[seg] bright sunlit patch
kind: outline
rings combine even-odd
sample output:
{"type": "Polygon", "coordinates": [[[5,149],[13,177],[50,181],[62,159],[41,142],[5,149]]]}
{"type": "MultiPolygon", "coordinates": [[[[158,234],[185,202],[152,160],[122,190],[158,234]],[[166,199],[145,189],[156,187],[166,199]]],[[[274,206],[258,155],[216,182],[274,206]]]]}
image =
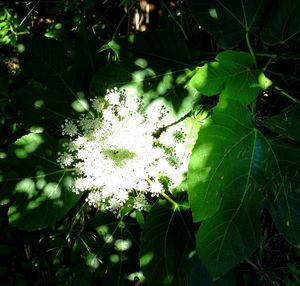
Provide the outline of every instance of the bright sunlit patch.
{"type": "Polygon", "coordinates": [[[215,8],[210,8],[209,11],[210,16],[214,19],[218,19],[218,17],[217,12],[215,8]]]}
{"type": "Polygon", "coordinates": [[[36,100],[34,103],[34,107],[37,109],[39,109],[43,107],[45,103],[44,104],[44,100],[39,99],[41,100],[36,100]]]}
{"type": "Polygon", "coordinates": [[[86,111],[89,110],[89,105],[86,99],[79,99],[75,100],[72,104],[72,108],[77,112],[81,113],[86,111]]]}
{"type": "Polygon", "coordinates": [[[147,253],[140,258],[140,266],[143,267],[148,265],[152,260],[154,256],[154,253],[150,252],[151,253],[147,253]]]}
{"type": "Polygon", "coordinates": [[[38,133],[36,134],[40,133],[43,133],[44,132],[44,128],[41,126],[33,126],[28,129],[32,132],[30,133],[38,133]]]}
{"type": "Polygon", "coordinates": [[[95,254],[91,253],[89,253],[87,258],[86,261],[87,266],[88,266],[93,269],[95,270],[95,269],[99,268],[100,264],[101,263],[102,263],[95,254]]]}
{"type": "Polygon", "coordinates": [[[17,192],[24,193],[28,195],[28,199],[32,198],[35,194],[35,184],[33,180],[29,178],[27,178],[22,180],[16,185],[15,189],[17,192]]]}
{"type": "Polygon", "coordinates": [[[120,239],[115,241],[115,249],[119,251],[125,251],[129,249],[132,245],[132,244],[131,240],[128,239],[124,240],[120,239]]]}
{"type": "Polygon", "coordinates": [[[47,184],[43,190],[46,196],[50,199],[56,199],[60,198],[61,194],[61,190],[60,186],[56,183],[52,182],[48,183],[47,184]]]}
{"type": "Polygon", "coordinates": [[[134,63],[141,68],[145,68],[149,65],[148,64],[147,60],[146,60],[142,58],[137,58],[139,59],[136,59],[134,63]]]}
{"type": "Polygon", "coordinates": [[[115,264],[119,262],[120,260],[120,256],[116,254],[114,254],[110,256],[109,259],[111,262],[115,264]]]}

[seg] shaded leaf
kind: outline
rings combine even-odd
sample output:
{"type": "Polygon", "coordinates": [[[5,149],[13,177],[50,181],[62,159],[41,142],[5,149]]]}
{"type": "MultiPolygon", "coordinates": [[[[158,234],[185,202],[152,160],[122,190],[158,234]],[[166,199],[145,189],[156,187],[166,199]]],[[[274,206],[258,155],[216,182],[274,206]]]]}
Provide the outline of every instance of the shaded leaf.
{"type": "Polygon", "coordinates": [[[50,226],[63,217],[78,200],[80,196],[76,195],[69,189],[72,182],[71,176],[60,169],[56,162],[57,154],[59,147],[57,141],[48,136],[40,134],[30,134],[24,136],[15,142],[10,148],[6,159],[2,159],[1,166],[2,166],[1,189],[10,189],[15,199],[10,207],[8,212],[10,224],[26,230],[35,230],[44,228],[50,226]]]}
{"type": "Polygon", "coordinates": [[[88,92],[89,89],[89,85],[93,75],[99,67],[100,65],[105,63],[103,58],[99,52],[100,42],[94,34],[90,30],[83,26],[81,26],[78,30],[76,34],[73,61],[70,72],[70,84],[74,90],[88,92]]]}
{"type": "Polygon", "coordinates": [[[299,212],[300,206],[300,197],[299,192],[292,192],[289,190],[287,190],[280,195],[276,201],[272,203],[270,202],[267,207],[278,229],[284,236],[288,242],[297,247],[300,247],[300,216],[299,212]]]}
{"type": "Polygon", "coordinates": [[[264,125],[272,131],[284,137],[285,137],[289,138],[298,142],[300,142],[300,104],[296,104],[285,109],[277,115],[274,116],[267,119],[264,123],[264,125]]]}
{"type": "Polygon", "coordinates": [[[212,34],[216,41],[217,45],[221,48],[228,49],[236,46],[244,39],[247,32],[254,32],[259,31],[266,9],[271,1],[265,0],[246,0],[242,1],[238,0],[216,0],[208,1],[188,0],[187,2],[191,13],[194,17],[199,25],[212,34]]]}
{"type": "Polygon", "coordinates": [[[300,245],[300,216],[299,212],[300,202],[300,172],[299,174],[300,166],[300,149],[292,144],[279,140],[274,140],[272,143],[272,148],[276,155],[277,161],[280,166],[280,172],[276,173],[274,172],[272,181],[270,183],[270,187],[272,190],[268,198],[267,207],[279,231],[284,235],[288,242],[297,247],[300,245]]]}
{"type": "Polygon", "coordinates": [[[278,0],[272,8],[270,12],[266,18],[264,23],[263,28],[261,35],[262,40],[267,44],[272,45],[279,44],[283,44],[288,41],[296,39],[299,40],[300,24],[300,20],[299,16],[300,12],[300,2],[297,0],[278,0]]]}
{"type": "MultiPolygon", "coordinates": [[[[195,252],[193,246],[193,240],[188,229],[189,219],[183,212],[175,211],[170,207],[166,201],[159,201],[152,207],[151,211],[147,217],[142,233],[141,239],[140,260],[141,268],[147,279],[149,286],[154,285],[170,285],[174,286],[179,285],[186,285],[188,280],[192,279],[192,269],[186,268],[189,264],[189,260],[193,260],[193,255],[195,252]]],[[[204,270],[203,275],[207,275],[204,270]]],[[[205,279],[205,277],[200,278],[205,279]]]]}
{"type": "Polygon", "coordinates": [[[224,195],[221,207],[217,213],[211,218],[202,223],[196,235],[197,248],[201,260],[204,264],[212,277],[217,278],[223,275],[245,258],[252,254],[258,245],[260,237],[260,213],[262,205],[262,194],[259,189],[249,186],[239,194],[238,188],[232,189],[232,193],[224,195]]]}
{"type": "Polygon", "coordinates": [[[138,255],[139,229],[136,222],[132,219],[127,217],[123,221],[116,218],[113,214],[100,212],[96,217],[87,224],[84,231],[78,236],[72,249],[71,264],[72,262],[72,271],[75,275],[71,285],[90,285],[101,277],[101,285],[107,286],[116,285],[132,285],[133,281],[135,277],[140,278],[138,273],[139,269],[138,261],[137,257],[138,255]]]}
{"type": "Polygon", "coordinates": [[[151,30],[138,34],[129,36],[128,38],[120,39],[120,45],[122,46],[121,55],[127,59],[136,60],[140,58],[146,60],[148,65],[157,72],[163,72],[167,69],[175,69],[191,66],[190,51],[186,44],[186,42],[179,31],[175,31],[170,29],[161,29],[159,30],[151,30]]]}
{"type": "Polygon", "coordinates": [[[198,70],[189,83],[202,94],[208,96],[219,94],[221,99],[230,98],[237,100],[246,105],[252,103],[260,92],[267,87],[268,81],[264,75],[260,70],[254,68],[253,60],[250,54],[242,52],[232,51],[226,51],[218,54],[215,62],[208,63],[198,69],[198,70]]]}
{"type": "Polygon", "coordinates": [[[71,94],[75,97],[75,93],[69,83],[69,73],[70,65],[65,48],[61,43],[51,38],[41,38],[29,36],[27,37],[23,37],[19,42],[24,45],[25,51],[20,56],[20,64],[22,71],[27,77],[35,79],[45,85],[50,89],[62,91],[71,94]]]}
{"type": "Polygon", "coordinates": [[[54,90],[45,89],[36,84],[28,84],[12,92],[11,97],[14,104],[19,109],[22,126],[29,129],[33,126],[40,127],[55,135],[61,133],[61,123],[67,118],[72,118],[78,116],[78,114],[73,107],[77,100],[73,96],[54,90]]]}

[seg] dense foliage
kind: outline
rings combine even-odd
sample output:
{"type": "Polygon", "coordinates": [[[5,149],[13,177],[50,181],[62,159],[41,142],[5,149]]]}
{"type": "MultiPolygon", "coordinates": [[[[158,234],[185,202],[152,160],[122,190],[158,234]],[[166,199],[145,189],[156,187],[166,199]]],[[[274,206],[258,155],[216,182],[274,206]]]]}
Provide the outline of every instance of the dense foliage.
{"type": "MultiPolygon", "coordinates": [[[[202,285],[300,285],[300,128],[299,85],[300,2],[296,0],[282,0],[138,1],[134,0],[114,1],[5,1],[0,4],[0,208],[1,216],[0,255],[0,279],[1,285],[202,285]],[[135,94],[141,97],[145,107],[157,102],[174,120],[150,135],[157,139],[169,128],[184,124],[187,148],[191,153],[186,178],[177,188],[168,189],[168,185],[155,197],[146,194],[147,207],[134,207],[130,202],[114,213],[100,205],[93,207],[86,202],[88,192],[71,192],[75,168],[61,167],[58,160],[67,141],[60,127],[66,122],[81,120],[90,109],[92,100],[105,98],[106,90],[115,88],[124,91],[125,96],[135,94]]],[[[123,155],[127,157],[131,154],[122,149],[123,155]]]]}

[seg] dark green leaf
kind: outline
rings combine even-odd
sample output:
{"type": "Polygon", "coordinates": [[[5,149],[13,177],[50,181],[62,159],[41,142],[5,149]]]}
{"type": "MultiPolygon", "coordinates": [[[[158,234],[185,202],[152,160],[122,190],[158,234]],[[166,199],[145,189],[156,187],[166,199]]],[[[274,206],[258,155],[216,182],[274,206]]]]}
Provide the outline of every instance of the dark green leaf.
{"type": "Polygon", "coordinates": [[[186,214],[180,212],[172,209],[166,201],[158,201],[152,208],[150,213],[147,217],[142,233],[141,239],[140,260],[141,268],[147,280],[149,286],[164,285],[170,285],[174,286],[179,285],[187,285],[187,280],[192,279],[192,270],[187,267],[194,254],[193,239],[189,233],[188,222],[186,214]]]}
{"type": "Polygon", "coordinates": [[[74,57],[72,66],[70,72],[70,84],[72,88],[78,91],[88,92],[89,88],[89,85],[93,75],[96,71],[99,68],[100,64],[104,64],[104,59],[100,56],[99,51],[100,43],[95,35],[89,30],[82,25],[78,30],[76,36],[75,42],[74,57]]]}
{"type": "Polygon", "coordinates": [[[262,194],[259,189],[249,185],[241,194],[236,187],[231,189],[232,193],[224,195],[222,204],[217,214],[202,223],[196,237],[197,248],[201,259],[208,270],[212,277],[217,278],[225,274],[230,269],[237,265],[241,261],[251,255],[258,245],[260,236],[260,213],[262,205],[262,194]]]}
{"type": "Polygon", "coordinates": [[[93,220],[88,223],[85,229],[76,240],[72,252],[71,260],[72,264],[72,270],[75,275],[71,285],[92,285],[95,280],[101,277],[101,285],[106,286],[117,285],[132,285],[133,281],[135,277],[140,278],[138,272],[139,268],[137,256],[137,248],[139,236],[139,229],[136,223],[133,219],[126,217],[123,221],[119,220],[112,214],[100,212],[93,220]]]}
{"type": "Polygon", "coordinates": [[[276,156],[278,164],[280,167],[280,172],[273,174],[273,178],[270,184],[272,190],[268,198],[267,207],[278,229],[285,237],[289,242],[297,247],[300,245],[300,215],[299,211],[300,207],[300,172],[299,174],[300,166],[300,149],[293,145],[283,141],[274,140],[276,141],[272,141],[272,148],[276,156]]]}
{"type": "Polygon", "coordinates": [[[28,36],[23,38],[20,42],[24,45],[25,51],[20,56],[20,64],[22,71],[27,77],[35,79],[52,90],[58,90],[72,95],[76,98],[76,91],[73,90],[69,82],[70,75],[68,74],[71,67],[65,48],[60,42],[50,38],[41,38],[28,36]]]}
{"type": "MultiPolygon", "coordinates": [[[[80,101],[75,99],[73,96],[54,90],[44,89],[39,85],[29,84],[14,91],[11,97],[14,104],[20,112],[21,123],[24,128],[30,128],[33,126],[42,128],[55,134],[61,133],[61,123],[67,118],[73,118],[79,115],[74,108],[76,101],[80,105],[80,101]]],[[[85,105],[81,104],[83,111],[85,105]]]]}
{"type": "Polygon", "coordinates": [[[292,192],[289,190],[285,190],[278,198],[275,202],[268,204],[268,209],[279,231],[284,235],[288,242],[297,247],[300,247],[300,215],[299,211],[300,207],[300,197],[299,192],[292,192]]]}
{"type": "Polygon", "coordinates": [[[238,0],[214,0],[208,1],[188,0],[187,2],[191,12],[198,24],[213,35],[218,46],[225,49],[233,48],[241,42],[247,32],[254,32],[258,31],[264,16],[265,10],[270,2],[267,0],[246,0],[242,1],[238,0]]]}
{"type": "Polygon", "coordinates": [[[254,68],[253,60],[250,54],[242,52],[232,51],[226,51],[218,54],[215,62],[208,63],[198,69],[197,73],[193,77],[190,82],[192,86],[204,95],[209,96],[220,94],[221,99],[230,98],[237,100],[246,105],[252,103],[260,92],[267,87],[268,83],[267,79],[261,71],[254,68]]]}
{"type": "Polygon", "coordinates": [[[298,142],[300,142],[300,104],[296,104],[283,110],[282,112],[275,116],[269,118],[264,122],[264,126],[265,126],[274,132],[284,137],[285,137],[289,138],[298,142]]]}
{"type": "Polygon", "coordinates": [[[296,38],[296,36],[299,41],[300,24],[300,20],[299,16],[300,12],[300,2],[297,0],[278,0],[272,8],[270,12],[266,18],[261,35],[262,39],[265,43],[270,45],[281,44],[296,38]]]}
{"type": "Polygon", "coordinates": [[[56,140],[48,136],[40,134],[29,134],[16,141],[10,148],[6,159],[1,160],[2,171],[1,182],[1,189],[9,189],[16,198],[9,210],[9,219],[10,223],[22,229],[31,230],[41,229],[50,226],[63,217],[78,200],[80,196],[75,195],[70,189],[72,179],[69,174],[60,169],[56,162],[57,154],[59,147],[56,140]]]}

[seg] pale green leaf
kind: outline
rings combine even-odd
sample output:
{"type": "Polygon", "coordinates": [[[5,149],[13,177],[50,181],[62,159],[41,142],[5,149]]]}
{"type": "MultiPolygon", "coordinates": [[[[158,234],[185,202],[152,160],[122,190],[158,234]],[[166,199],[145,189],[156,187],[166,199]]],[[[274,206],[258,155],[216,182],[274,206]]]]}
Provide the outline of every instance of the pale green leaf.
{"type": "Polygon", "coordinates": [[[246,105],[252,103],[260,92],[267,87],[267,80],[262,72],[254,67],[253,59],[250,54],[244,52],[230,51],[226,51],[218,54],[215,62],[208,63],[198,69],[198,70],[189,83],[203,95],[210,96],[220,94],[220,99],[229,98],[237,100],[246,105]]]}

